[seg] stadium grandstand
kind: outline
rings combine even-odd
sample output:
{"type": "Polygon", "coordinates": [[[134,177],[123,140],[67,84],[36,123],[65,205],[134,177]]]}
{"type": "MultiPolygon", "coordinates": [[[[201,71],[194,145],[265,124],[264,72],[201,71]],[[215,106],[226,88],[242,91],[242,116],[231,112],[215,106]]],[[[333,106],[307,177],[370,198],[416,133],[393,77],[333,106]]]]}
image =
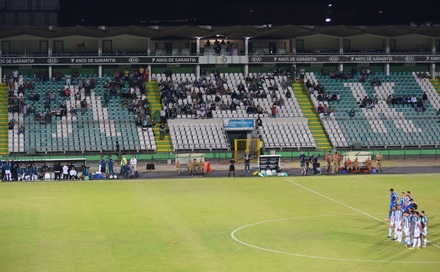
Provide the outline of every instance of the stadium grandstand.
{"type": "Polygon", "coordinates": [[[4,28],[0,30],[0,73],[3,83],[0,88],[1,104],[0,151],[2,155],[41,154],[95,154],[115,151],[117,141],[123,151],[141,153],[175,153],[192,151],[213,152],[230,152],[241,148],[236,140],[259,139],[258,150],[318,150],[364,148],[386,149],[419,148],[437,149],[440,142],[440,86],[437,68],[440,62],[440,27],[387,26],[381,27],[351,26],[263,26],[252,26],[104,27],[24,27],[4,28]]]}

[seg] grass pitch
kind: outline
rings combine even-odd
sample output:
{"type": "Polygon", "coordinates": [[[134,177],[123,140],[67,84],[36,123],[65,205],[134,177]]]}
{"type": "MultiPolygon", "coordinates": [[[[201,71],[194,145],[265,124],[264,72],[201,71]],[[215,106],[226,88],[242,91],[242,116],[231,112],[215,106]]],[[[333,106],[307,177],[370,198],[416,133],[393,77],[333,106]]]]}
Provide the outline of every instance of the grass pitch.
{"type": "Polygon", "coordinates": [[[440,175],[365,175],[273,178],[198,178],[163,180],[100,181],[80,182],[28,182],[0,184],[0,271],[235,271],[435,271],[440,265],[440,238],[438,232],[440,204],[438,200],[440,175]],[[390,187],[398,192],[410,190],[421,209],[425,210],[429,219],[429,240],[434,243],[420,250],[408,250],[403,245],[385,238],[389,227],[383,220],[387,215],[390,187]]]}

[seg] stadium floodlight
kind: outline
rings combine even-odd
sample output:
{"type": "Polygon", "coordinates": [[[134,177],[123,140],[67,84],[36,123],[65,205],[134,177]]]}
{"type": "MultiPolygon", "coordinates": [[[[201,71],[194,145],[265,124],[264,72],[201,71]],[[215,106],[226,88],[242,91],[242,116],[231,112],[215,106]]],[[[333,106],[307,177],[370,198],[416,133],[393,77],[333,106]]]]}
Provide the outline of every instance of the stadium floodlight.
{"type": "Polygon", "coordinates": [[[327,23],[331,22],[331,18],[326,18],[325,21],[327,23]]]}

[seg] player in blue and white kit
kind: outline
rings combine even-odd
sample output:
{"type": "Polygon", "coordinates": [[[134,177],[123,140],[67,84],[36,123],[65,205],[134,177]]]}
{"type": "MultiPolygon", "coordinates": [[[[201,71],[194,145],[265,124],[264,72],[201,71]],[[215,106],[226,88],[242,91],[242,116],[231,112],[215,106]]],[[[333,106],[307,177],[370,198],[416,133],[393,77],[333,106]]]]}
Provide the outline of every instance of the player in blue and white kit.
{"type": "Polygon", "coordinates": [[[409,210],[410,202],[410,196],[408,195],[406,195],[404,199],[404,203],[403,210],[405,211],[409,211],[408,208],[409,210]]]}
{"type": "Polygon", "coordinates": [[[404,216],[402,222],[402,226],[403,232],[405,235],[405,239],[404,243],[408,246],[411,244],[410,233],[411,222],[411,218],[408,211],[404,211],[404,216]]]}
{"type": "Polygon", "coordinates": [[[31,180],[32,180],[36,181],[38,178],[38,167],[34,164],[32,164],[31,171],[31,180]]]}
{"type": "Polygon", "coordinates": [[[420,249],[421,244],[421,240],[420,235],[421,237],[422,227],[421,220],[419,216],[419,214],[416,210],[416,212],[414,212],[414,220],[413,239],[413,246],[409,249],[415,249],[417,246],[417,249],[420,249]]]}
{"type": "Polygon", "coordinates": [[[4,162],[3,164],[4,178],[5,181],[12,181],[11,168],[12,166],[10,162],[8,161],[10,160],[6,160],[5,164],[4,162]]]}
{"type": "Polygon", "coordinates": [[[25,170],[21,164],[20,164],[18,168],[17,169],[17,180],[19,181],[23,180],[25,176],[24,175],[24,170],[25,170]]]}
{"type": "Polygon", "coordinates": [[[390,191],[390,199],[389,214],[387,219],[385,220],[390,221],[391,214],[393,207],[395,207],[398,197],[397,193],[395,192],[393,188],[391,188],[390,191]]]}
{"type": "Polygon", "coordinates": [[[421,232],[423,239],[423,243],[422,247],[426,247],[427,243],[428,224],[428,219],[425,213],[425,211],[421,211],[420,214],[421,221],[422,225],[422,234],[421,232]]]}
{"type": "Polygon", "coordinates": [[[393,206],[391,210],[390,216],[389,220],[390,220],[389,226],[389,230],[387,238],[391,238],[392,236],[392,231],[394,230],[395,234],[396,232],[395,231],[395,227],[394,222],[395,224],[395,218],[396,206],[393,206]]]}
{"type": "Polygon", "coordinates": [[[405,192],[401,192],[400,201],[400,203],[399,203],[402,210],[404,209],[405,199],[405,192]]]}
{"type": "Polygon", "coordinates": [[[25,169],[25,180],[28,181],[30,180],[31,176],[31,167],[28,165],[25,169]]]}
{"type": "Polygon", "coordinates": [[[402,242],[402,222],[403,212],[400,206],[400,204],[397,204],[396,209],[394,215],[394,229],[395,227],[394,234],[393,240],[395,240],[398,242],[402,242]]]}

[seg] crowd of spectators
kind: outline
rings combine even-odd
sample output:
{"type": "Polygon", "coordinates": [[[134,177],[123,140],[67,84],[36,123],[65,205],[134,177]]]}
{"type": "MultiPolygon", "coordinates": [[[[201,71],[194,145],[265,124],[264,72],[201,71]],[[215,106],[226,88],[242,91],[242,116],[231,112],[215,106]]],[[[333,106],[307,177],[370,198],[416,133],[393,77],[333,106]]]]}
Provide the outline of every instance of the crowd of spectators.
{"type": "Polygon", "coordinates": [[[216,70],[211,71],[205,70],[202,72],[200,78],[191,81],[187,78],[175,78],[170,76],[165,80],[161,79],[158,83],[161,95],[160,99],[163,106],[162,117],[164,117],[164,121],[169,118],[175,118],[179,115],[190,115],[194,118],[212,118],[215,110],[227,111],[225,110],[235,111],[239,108],[244,109],[249,114],[259,114],[267,112],[263,107],[256,102],[256,98],[270,99],[275,107],[281,107],[285,105],[284,99],[279,95],[277,91],[281,92],[289,99],[292,95],[287,87],[289,82],[283,80],[280,87],[276,84],[268,86],[267,90],[263,88],[263,84],[266,79],[273,80],[275,76],[282,75],[287,75],[287,72],[275,69],[269,73],[261,73],[253,76],[247,75],[243,81],[239,83],[234,87],[227,77],[216,70]],[[206,95],[210,95],[212,99],[206,99],[206,95]],[[225,94],[228,99],[225,99],[225,94]]]}
{"type": "MultiPolygon", "coordinates": [[[[35,90],[35,84],[42,80],[38,74],[41,72],[36,71],[33,77],[25,81],[23,76],[21,76],[19,70],[12,72],[12,77],[6,76],[8,89],[8,112],[13,113],[22,114],[24,118],[31,117],[38,122],[46,124],[51,123],[53,117],[60,117],[67,116],[68,112],[73,115],[77,115],[77,110],[75,107],[67,108],[66,100],[74,95],[76,100],[80,101],[84,99],[82,93],[86,96],[90,96],[95,84],[95,80],[93,77],[77,78],[78,74],[74,71],[73,76],[79,86],[73,94],[69,86],[66,87],[62,84],[57,84],[61,79],[58,72],[54,71],[54,76],[52,80],[45,83],[47,87],[47,91],[43,93],[39,90],[35,90]],[[37,107],[40,102],[43,107],[37,107]],[[60,88],[55,92],[54,88],[60,88]],[[59,86],[64,86],[61,89],[59,86]]],[[[83,114],[87,108],[81,103],[83,114]]]]}
{"type": "MultiPolygon", "coordinates": [[[[324,87],[318,82],[312,82],[308,80],[304,83],[308,91],[309,95],[314,95],[319,102],[320,102],[316,109],[318,113],[326,115],[328,115],[336,110],[330,104],[331,102],[339,104],[341,98],[339,92],[327,92],[324,87]]],[[[374,87],[383,85],[381,81],[378,77],[373,77],[374,73],[367,67],[361,69],[360,74],[354,67],[349,73],[339,72],[329,72],[327,68],[322,69],[321,74],[323,76],[327,76],[331,79],[340,80],[346,80],[358,77],[359,82],[363,83],[370,79],[370,85],[374,87]]],[[[424,112],[427,106],[426,102],[428,98],[425,91],[419,99],[416,95],[398,96],[389,95],[386,100],[387,105],[394,107],[405,106],[414,108],[418,112],[424,112]]],[[[378,104],[379,100],[377,94],[372,97],[368,96],[357,98],[358,102],[359,108],[372,109],[378,104]]],[[[425,78],[429,76],[425,73],[418,73],[417,78],[425,78]]],[[[353,108],[349,113],[350,118],[355,116],[353,108]]]]}
{"type": "Polygon", "coordinates": [[[138,69],[130,70],[126,69],[123,71],[115,70],[113,78],[108,78],[104,86],[104,92],[103,97],[105,106],[107,106],[109,102],[113,97],[120,96],[121,98],[122,107],[127,108],[127,110],[135,115],[135,124],[144,128],[151,127],[154,125],[151,115],[150,104],[146,96],[147,92],[145,87],[145,83],[149,78],[149,69],[141,67],[138,69]]]}
{"type": "Polygon", "coordinates": [[[403,107],[410,107],[414,108],[417,112],[425,112],[425,111],[427,107],[427,101],[428,97],[425,91],[419,99],[416,95],[398,96],[389,95],[386,100],[386,102],[389,106],[396,107],[402,106],[403,107]]]}

